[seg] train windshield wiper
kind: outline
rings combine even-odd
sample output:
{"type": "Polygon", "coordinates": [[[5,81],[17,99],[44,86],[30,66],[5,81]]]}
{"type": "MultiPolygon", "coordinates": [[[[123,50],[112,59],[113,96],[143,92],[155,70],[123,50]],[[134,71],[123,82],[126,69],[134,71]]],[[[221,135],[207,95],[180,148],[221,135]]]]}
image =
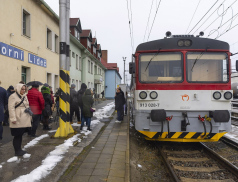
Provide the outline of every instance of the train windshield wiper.
{"type": "Polygon", "coordinates": [[[207,53],[207,47],[205,51],[200,53],[200,55],[198,55],[191,69],[191,73],[192,72],[194,67],[196,63],[202,56],[206,51],[207,53]]]}
{"type": "Polygon", "coordinates": [[[159,53],[159,51],[163,48],[159,48],[156,54],[152,57],[148,63],[146,68],[145,71],[146,71],[149,65],[155,56],[156,57],[159,53]]]}

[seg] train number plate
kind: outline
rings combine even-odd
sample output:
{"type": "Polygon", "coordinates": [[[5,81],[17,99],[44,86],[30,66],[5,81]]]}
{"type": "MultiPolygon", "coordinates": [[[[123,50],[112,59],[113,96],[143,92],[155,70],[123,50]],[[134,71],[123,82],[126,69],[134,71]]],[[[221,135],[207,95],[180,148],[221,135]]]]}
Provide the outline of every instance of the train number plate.
{"type": "Polygon", "coordinates": [[[139,107],[142,108],[148,108],[159,107],[159,103],[139,103],[139,107]]]}

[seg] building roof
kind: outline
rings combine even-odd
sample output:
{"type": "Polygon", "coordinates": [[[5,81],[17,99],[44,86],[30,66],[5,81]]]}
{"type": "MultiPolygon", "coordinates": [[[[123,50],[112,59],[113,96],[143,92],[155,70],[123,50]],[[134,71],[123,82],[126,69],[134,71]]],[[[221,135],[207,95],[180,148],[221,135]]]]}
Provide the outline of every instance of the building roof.
{"type": "Polygon", "coordinates": [[[81,37],[85,37],[90,39],[92,42],[92,34],[90,29],[86,29],[88,30],[82,30],[82,33],[80,35],[81,37]]]}
{"type": "Polygon", "coordinates": [[[70,27],[76,27],[80,33],[82,33],[81,22],[80,23],[80,18],[70,18],[70,27]]]}

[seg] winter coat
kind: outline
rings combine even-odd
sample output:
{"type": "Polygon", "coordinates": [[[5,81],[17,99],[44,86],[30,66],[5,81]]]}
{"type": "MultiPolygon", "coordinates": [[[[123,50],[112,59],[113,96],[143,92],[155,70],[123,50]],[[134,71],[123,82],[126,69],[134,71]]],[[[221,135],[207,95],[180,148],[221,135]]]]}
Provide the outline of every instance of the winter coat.
{"type": "Polygon", "coordinates": [[[53,103],[52,102],[51,95],[47,93],[45,93],[44,92],[43,97],[45,101],[45,106],[43,111],[42,112],[43,116],[51,116],[52,115],[52,111],[51,108],[53,103]]]}
{"type": "Polygon", "coordinates": [[[0,121],[1,123],[4,119],[4,107],[7,105],[8,101],[7,92],[4,88],[0,87],[0,121]]]}
{"type": "Polygon", "coordinates": [[[85,93],[82,98],[83,106],[83,116],[89,118],[91,118],[93,116],[93,112],[90,111],[91,108],[93,104],[93,100],[90,89],[87,89],[85,92],[85,93]]]}
{"type": "Polygon", "coordinates": [[[31,127],[31,120],[32,118],[29,114],[24,112],[26,108],[29,108],[29,104],[27,96],[27,90],[24,95],[20,95],[20,92],[21,88],[25,85],[20,83],[16,85],[16,92],[12,94],[9,98],[8,106],[9,114],[9,120],[10,128],[22,128],[31,127]],[[19,103],[20,103],[23,98],[24,96],[24,100],[22,104],[16,108],[14,107],[19,103]],[[16,121],[16,124],[13,124],[14,121],[16,121]],[[21,98],[18,97],[20,96],[21,98]]]}
{"type": "Polygon", "coordinates": [[[50,91],[50,92],[52,103],[53,105],[55,103],[53,93],[53,91],[50,91]]]}
{"type": "Polygon", "coordinates": [[[125,98],[123,93],[121,92],[117,93],[116,91],[115,102],[115,110],[122,110],[125,103],[125,98]]]}
{"type": "Polygon", "coordinates": [[[81,109],[83,108],[83,103],[82,98],[84,94],[85,90],[86,92],[87,87],[85,83],[82,83],[81,86],[81,88],[78,92],[78,103],[81,109]]]}
{"type": "Polygon", "coordinates": [[[70,92],[70,107],[78,107],[78,93],[74,90],[76,89],[72,89],[71,87],[70,92]]]}
{"type": "Polygon", "coordinates": [[[31,109],[34,115],[42,114],[42,110],[44,109],[44,99],[42,93],[37,90],[36,88],[32,88],[32,89],[28,91],[27,98],[28,98],[31,109]]]}
{"type": "Polygon", "coordinates": [[[52,105],[52,101],[50,93],[50,89],[48,87],[44,86],[41,88],[41,92],[42,92],[45,103],[45,107],[43,111],[42,112],[43,116],[47,116],[45,117],[52,115],[52,111],[51,109],[52,105]]]}

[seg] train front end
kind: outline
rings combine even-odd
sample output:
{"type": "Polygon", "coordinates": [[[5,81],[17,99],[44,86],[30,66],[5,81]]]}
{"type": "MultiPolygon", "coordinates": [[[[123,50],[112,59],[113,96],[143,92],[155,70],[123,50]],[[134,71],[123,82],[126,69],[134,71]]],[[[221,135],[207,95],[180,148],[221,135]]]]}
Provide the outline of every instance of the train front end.
{"type": "Polygon", "coordinates": [[[178,37],[168,38],[141,44],[137,48],[135,59],[133,75],[134,83],[132,89],[134,93],[133,102],[134,106],[133,110],[136,130],[145,135],[148,140],[183,142],[206,142],[217,141],[226,133],[230,131],[231,127],[231,121],[230,117],[232,93],[230,75],[230,58],[229,45],[221,41],[196,37],[178,37]]]}

